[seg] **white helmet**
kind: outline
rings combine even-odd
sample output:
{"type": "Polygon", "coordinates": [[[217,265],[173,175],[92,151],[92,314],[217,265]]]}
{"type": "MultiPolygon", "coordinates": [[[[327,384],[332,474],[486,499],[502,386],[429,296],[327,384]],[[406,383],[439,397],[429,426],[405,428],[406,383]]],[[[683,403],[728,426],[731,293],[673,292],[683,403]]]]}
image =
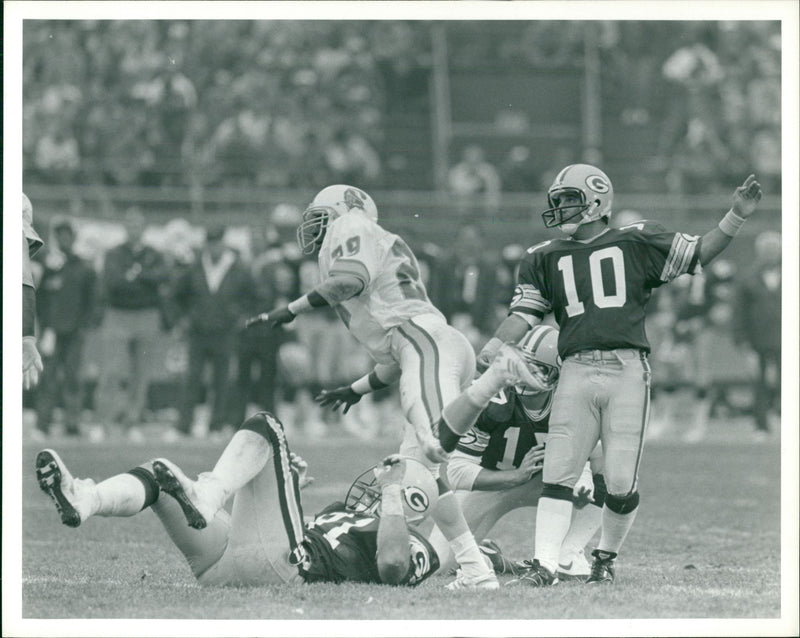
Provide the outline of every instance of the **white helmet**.
{"type": "Polygon", "coordinates": [[[377,208],[372,198],[364,191],[355,187],[340,184],[326,187],[316,195],[311,203],[303,213],[302,221],[297,230],[297,240],[303,253],[308,254],[314,253],[322,243],[329,223],[347,213],[358,213],[373,221],[377,221],[378,213],[377,208]]]}
{"type": "Polygon", "coordinates": [[[586,164],[573,164],[561,170],[548,191],[548,203],[550,208],[541,214],[546,228],[558,227],[569,236],[573,235],[581,225],[605,218],[610,218],[613,199],[613,187],[607,175],[596,167],[586,164]],[[560,207],[561,197],[567,194],[575,196],[580,200],[579,204],[560,207]]]}
{"type": "MultiPolygon", "coordinates": [[[[406,520],[410,523],[415,523],[424,519],[434,508],[438,499],[438,485],[430,470],[422,463],[410,457],[404,457],[406,467],[401,482],[402,503],[406,520]]],[[[358,476],[348,490],[345,500],[345,506],[349,509],[359,512],[366,512],[380,516],[381,491],[374,472],[378,465],[374,465],[358,476]]]]}
{"type": "MultiPolygon", "coordinates": [[[[524,335],[518,343],[521,350],[527,361],[532,373],[541,378],[549,386],[554,386],[558,379],[561,365],[561,360],[558,354],[558,341],[559,331],[553,327],[546,325],[537,325],[524,335]]],[[[526,386],[517,386],[517,394],[524,395],[533,392],[526,386]]]]}

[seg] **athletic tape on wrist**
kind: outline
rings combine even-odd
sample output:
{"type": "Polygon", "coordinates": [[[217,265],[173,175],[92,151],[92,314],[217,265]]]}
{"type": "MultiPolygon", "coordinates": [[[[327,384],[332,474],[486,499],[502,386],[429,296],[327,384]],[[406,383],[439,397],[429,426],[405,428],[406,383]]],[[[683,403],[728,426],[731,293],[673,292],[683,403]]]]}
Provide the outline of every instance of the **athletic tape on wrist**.
{"type": "Polygon", "coordinates": [[[357,380],[351,384],[351,390],[357,394],[362,395],[366,394],[372,391],[372,389],[369,380],[369,375],[365,375],[357,380]]]}
{"type": "Polygon", "coordinates": [[[382,487],[381,510],[381,516],[397,515],[402,516],[404,515],[401,497],[401,486],[397,484],[390,484],[382,487]]]}
{"type": "Polygon", "coordinates": [[[303,296],[289,303],[287,307],[295,316],[301,313],[312,309],[312,306],[309,300],[307,295],[303,295],[303,296]]]}
{"type": "Polygon", "coordinates": [[[718,224],[719,229],[725,234],[731,237],[735,237],[745,222],[747,220],[734,213],[732,209],[730,209],[718,224]]]}

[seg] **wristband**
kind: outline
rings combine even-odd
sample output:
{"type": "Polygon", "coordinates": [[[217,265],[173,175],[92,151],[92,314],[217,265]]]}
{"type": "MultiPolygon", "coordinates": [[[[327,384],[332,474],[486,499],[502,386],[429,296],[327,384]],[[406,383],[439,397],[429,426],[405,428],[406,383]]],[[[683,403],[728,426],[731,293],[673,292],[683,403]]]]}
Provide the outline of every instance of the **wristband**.
{"type": "Polygon", "coordinates": [[[363,376],[354,382],[350,385],[350,389],[354,392],[359,395],[364,395],[370,393],[373,389],[369,381],[369,374],[363,376]]]}
{"type": "Polygon", "coordinates": [[[289,303],[287,307],[290,312],[295,315],[305,312],[312,309],[312,306],[308,298],[308,295],[303,295],[303,296],[289,303]]]}
{"type": "Polygon", "coordinates": [[[731,237],[735,237],[747,219],[743,218],[738,215],[730,209],[718,224],[719,229],[726,235],[731,237]]]}
{"type": "Polygon", "coordinates": [[[37,342],[37,338],[35,336],[31,335],[25,335],[27,336],[23,336],[23,343],[27,341],[31,342],[35,346],[37,342]]]}
{"type": "Polygon", "coordinates": [[[404,516],[403,507],[401,497],[401,486],[398,484],[389,484],[382,487],[381,510],[381,515],[386,516],[395,515],[404,516]]]}

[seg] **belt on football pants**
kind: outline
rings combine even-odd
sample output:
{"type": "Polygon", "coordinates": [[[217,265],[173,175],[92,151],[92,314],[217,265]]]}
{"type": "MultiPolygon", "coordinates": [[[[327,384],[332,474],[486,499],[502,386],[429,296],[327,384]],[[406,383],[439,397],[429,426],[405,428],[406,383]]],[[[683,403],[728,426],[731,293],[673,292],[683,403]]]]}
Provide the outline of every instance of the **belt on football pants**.
{"type": "Polygon", "coordinates": [[[634,349],[623,349],[601,350],[598,349],[594,350],[584,350],[568,355],[566,359],[573,358],[582,361],[608,361],[621,362],[625,360],[636,359],[644,359],[648,356],[644,350],[634,349]]]}

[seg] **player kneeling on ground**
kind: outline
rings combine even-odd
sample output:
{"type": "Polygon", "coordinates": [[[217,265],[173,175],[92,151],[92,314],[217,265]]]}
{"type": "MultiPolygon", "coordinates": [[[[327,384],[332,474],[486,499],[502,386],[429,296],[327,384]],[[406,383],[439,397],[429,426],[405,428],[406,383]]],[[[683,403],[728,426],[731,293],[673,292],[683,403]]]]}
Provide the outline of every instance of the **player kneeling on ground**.
{"type": "Polygon", "coordinates": [[[76,528],[92,516],[132,516],[149,507],[157,515],[175,545],[184,554],[199,584],[255,586],[280,583],[345,581],[399,585],[417,585],[438,569],[439,558],[431,543],[407,525],[403,503],[411,494],[424,495],[425,508],[415,501],[414,518],[430,513],[438,497],[434,478],[422,465],[393,454],[372,470],[381,499],[380,512],[347,508],[344,503],[333,503],[310,522],[304,523],[299,490],[313,480],[307,476],[307,464],[289,451],[281,422],[264,411],[245,420],[224,450],[212,471],[201,473],[196,481],[190,480],[173,462],[159,458],[95,484],[92,479],[75,479],[54,450],[43,450],[36,457],[36,474],[40,487],[52,498],[64,524],[76,528]],[[231,514],[222,507],[233,496],[231,514]]]}

